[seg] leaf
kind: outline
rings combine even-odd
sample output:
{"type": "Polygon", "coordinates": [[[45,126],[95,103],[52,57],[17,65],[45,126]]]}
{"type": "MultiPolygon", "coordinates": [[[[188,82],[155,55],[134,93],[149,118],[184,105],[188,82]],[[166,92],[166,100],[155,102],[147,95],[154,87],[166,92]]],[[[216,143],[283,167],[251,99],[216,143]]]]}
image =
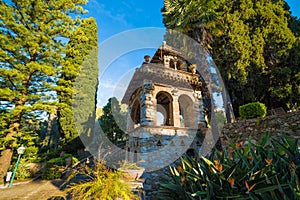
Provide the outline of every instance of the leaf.
{"type": "Polygon", "coordinates": [[[171,184],[161,184],[162,187],[170,189],[175,191],[179,191],[180,189],[181,188],[177,185],[173,184],[169,183],[171,184]]]}
{"type": "Polygon", "coordinates": [[[206,163],[210,166],[213,166],[214,165],[211,161],[206,158],[202,156],[202,158],[205,162],[206,163]]]}
{"type": "Polygon", "coordinates": [[[278,154],[280,155],[287,154],[291,159],[295,157],[294,156],[293,152],[282,144],[277,141],[273,140],[271,141],[274,147],[278,147],[274,149],[276,149],[276,152],[280,153],[278,154]]]}
{"type": "Polygon", "coordinates": [[[263,136],[259,141],[259,145],[263,147],[265,147],[265,146],[269,140],[270,136],[269,138],[269,133],[264,134],[263,136]]]}
{"type": "Polygon", "coordinates": [[[180,176],[180,175],[176,168],[173,168],[173,171],[176,176],[180,176]]]}
{"type": "Polygon", "coordinates": [[[239,162],[230,167],[229,169],[225,170],[224,175],[226,179],[230,178],[234,173],[236,170],[238,166],[241,161],[239,161],[239,162]]]}
{"type": "MultiPolygon", "coordinates": [[[[262,193],[271,191],[279,189],[279,186],[277,185],[270,185],[272,186],[268,186],[257,188],[255,189],[254,193],[258,193],[256,194],[261,193],[262,193]]],[[[288,186],[288,184],[283,184],[285,185],[281,185],[281,187],[288,186]]]]}
{"type": "Polygon", "coordinates": [[[208,193],[205,191],[198,191],[195,193],[194,193],[190,195],[194,197],[199,196],[205,195],[208,193]]]}

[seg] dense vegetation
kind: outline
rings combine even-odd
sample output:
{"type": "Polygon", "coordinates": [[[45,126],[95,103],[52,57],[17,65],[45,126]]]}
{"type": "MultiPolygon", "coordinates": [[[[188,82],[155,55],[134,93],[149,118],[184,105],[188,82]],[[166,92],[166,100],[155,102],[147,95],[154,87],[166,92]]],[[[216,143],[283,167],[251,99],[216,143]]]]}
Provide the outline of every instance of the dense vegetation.
{"type": "Polygon", "coordinates": [[[127,113],[125,109],[123,108],[122,110],[122,106],[121,103],[117,100],[118,99],[114,97],[109,99],[107,104],[103,107],[101,117],[100,115],[99,121],[101,128],[107,137],[110,141],[117,145],[124,144],[126,137],[125,139],[125,134],[127,122],[127,113]]]}
{"type": "Polygon", "coordinates": [[[300,61],[299,31],[300,20],[290,14],[288,5],[282,0],[247,0],[243,1],[235,0],[188,0],[184,1],[180,0],[165,0],[163,9],[164,23],[167,28],[176,30],[187,34],[201,44],[209,53],[213,58],[221,73],[226,86],[231,96],[235,113],[238,117],[238,112],[239,106],[252,102],[258,101],[264,103],[268,109],[282,107],[286,110],[295,109],[299,109],[300,93],[300,61]]]}
{"type": "Polygon", "coordinates": [[[300,163],[299,159],[300,153],[298,147],[298,140],[283,136],[280,141],[276,140],[269,141],[269,137],[267,133],[258,144],[252,144],[250,137],[247,144],[240,143],[234,144],[232,142],[228,151],[224,150],[221,152],[214,150],[208,158],[202,157],[203,158],[192,159],[187,157],[182,159],[176,166],[170,168],[172,175],[172,182],[168,180],[161,182],[161,187],[159,193],[160,199],[255,199],[299,199],[300,195],[299,181],[300,169],[300,163]]]}
{"type": "MultiPolygon", "coordinates": [[[[48,161],[43,177],[47,179],[62,177],[61,169],[66,163],[65,157],[59,155],[63,149],[72,152],[80,145],[78,137],[83,133],[88,138],[91,134],[96,115],[96,95],[98,69],[97,50],[97,24],[93,18],[81,19],[80,16],[85,13],[82,7],[86,4],[87,0],[14,0],[8,1],[0,0],[0,167],[0,179],[16,160],[16,149],[21,143],[27,147],[18,169],[25,177],[30,176],[25,166],[26,161],[35,162],[48,161]],[[77,125],[76,121],[85,121],[77,125]]],[[[185,33],[193,38],[203,46],[219,68],[231,96],[236,116],[240,106],[253,102],[262,102],[270,109],[280,107],[299,110],[300,101],[300,20],[290,14],[288,5],[282,0],[165,0],[163,10],[164,22],[167,28],[185,33]]],[[[209,159],[203,158],[196,160],[182,160],[181,168],[172,168],[174,184],[162,184],[162,195],[183,195],[188,198],[216,195],[231,197],[251,197],[266,198],[277,197],[283,194],[291,199],[299,194],[299,153],[295,147],[296,143],[287,138],[283,138],[281,143],[274,141],[268,145],[264,139],[260,145],[248,146],[243,149],[232,144],[232,152],[214,152],[209,159]]],[[[121,179],[122,174],[105,169],[100,163],[97,170],[90,173],[90,181],[70,188],[71,194],[79,193],[84,199],[93,196],[130,199],[132,195],[121,179]]],[[[124,132],[127,120],[122,106],[115,98],[111,98],[102,110],[99,121],[104,132],[113,143],[121,146],[125,140],[124,132]]],[[[250,113],[240,116],[247,118],[250,113]]]]}
{"type": "Polygon", "coordinates": [[[32,161],[41,161],[41,159],[48,159],[59,155],[59,149],[65,144],[84,132],[82,129],[80,133],[74,131],[72,119],[72,96],[77,94],[77,98],[84,97],[85,109],[80,116],[85,119],[95,117],[95,97],[97,82],[97,57],[94,48],[97,49],[97,27],[94,19],[80,19],[80,15],[86,13],[82,6],[86,4],[86,0],[67,0],[55,1],[34,0],[14,1],[0,1],[0,60],[1,64],[0,69],[0,149],[1,153],[0,162],[0,178],[4,175],[9,167],[14,150],[21,144],[26,145],[26,152],[24,156],[32,161]],[[79,83],[88,85],[78,90],[73,90],[75,79],[79,73],[80,77],[79,83]],[[46,156],[37,159],[37,154],[44,151],[46,156]],[[95,76],[86,78],[89,72],[95,76]],[[92,57],[87,56],[94,52],[92,57]]]}
{"type": "Polygon", "coordinates": [[[96,95],[98,67],[97,56],[98,36],[97,38],[98,31],[96,22],[94,18],[89,18],[87,19],[83,19],[81,24],[73,33],[66,47],[66,56],[64,66],[63,64],[62,69],[57,85],[58,83],[57,91],[60,105],[58,111],[59,131],[66,144],[79,136],[76,128],[74,122],[74,111],[73,109],[74,103],[79,103],[73,101],[73,95],[77,95],[76,99],[84,97],[84,102],[85,108],[79,112],[81,112],[81,121],[85,121],[90,115],[94,115],[93,110],[95,113],[96,100],[95,93],[96,95]],[[93,73],[95,78],[90,80],[86,78],[82,80],[82,77],[87,76],[91,76],[93,73]],[[82,87],[75,87],[75,84],[82,84],[82,87]],[[90,90],[91,94],[87,94],[90,90]]]}
{"type": "Polygon", "coordinates": [[[93,169],[86,166],[72,172],[72,173],[69,177],[66,182],[67,183],[67,187],[65,191],[71,195],[72,199],[96,199],[111,200],[116,199],[133,200],[140,199],[135,195],[133,194],[129,185],[124,180],[122,172],[116,171],[111,170],[101,163],[96,163],[96,169],[93,169]],[[69,181],[73,179],[80,175],[86,177],[78,183],[74,183],[68,184],[68,180],[69,181]]]}

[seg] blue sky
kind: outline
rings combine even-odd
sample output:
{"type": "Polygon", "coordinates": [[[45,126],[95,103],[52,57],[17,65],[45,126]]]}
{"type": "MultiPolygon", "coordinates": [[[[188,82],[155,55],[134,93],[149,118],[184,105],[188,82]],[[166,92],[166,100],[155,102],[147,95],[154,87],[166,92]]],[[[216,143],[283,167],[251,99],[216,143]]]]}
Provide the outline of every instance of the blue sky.
{"type": "MultiPolygon", "coordinates": [[[[106,48],[102,48],[101,44],[107,43],[115,46],[113,37],[125,31],[143,28],[152,27],[164,28],[162,21],[162,15],[160,10],[163,6],[163,0],[154,0],[150,1],[142,0],[132,0],[122,1],[110,0],[112,1],[104,0],[100,1],[94,0],[90,0],[85,9],[89,10],[88,16],[93,16],[97,20],[99,35],[98,33],[100,47],[99,51],[101,57],[101,52],[116,51],[120,49],[106,48]]],[[[98,89],[98,106],[105,106],[109,97],[116,96],[121,99],[130,80],[135,68],[139,67],[143,61],[143,57],[147,54],[152,56],[161,43],[162,42],[163,32],[160,34],[153,36],[154,44],[141,49],[133,50],[129,51],[110,61],[109,66],[106,66],[106,62],[99,58],[99,67],[101,71],[105,67],[105,71],[100,75],[99,80],[100,86],[98,89]]],[[[129,45],[124,37],[124,41],[119,43],[121,49],[125,45],[129,45]]],[[[141,40],[143,36],[136,36],[137,40],[141,40]]],[[[153,39],[148,37],[149,41],[153,39]]]]}
{"type": "MultiPolygon", "coordinates": [[[[154,27],[163,28],[161,8],[163,7],[163,0],[128,0],[124,1],[108,0],[90,0],[86,8],[90,12],[86,15],[96,18],[99,30],[98,33],[100,47],[99,52],[115,51],[110,49],[101,49],[101,44],[108,44],[112,43],[114,36],[118,36],[125,31],[141,28],[150,27],[154,27]]],[[[103,106],[107,103],[107,99],[113,96],[122,97],[128,82],[130,80],[135,68],[139,67],[143,61],[143,57],[147,54],[152,56],[156,49],[161,44],[157,41],[162,40],[163,32],[161,32],[161,35],[155,35],[150,49],[146,47],[141,49],[129,51],[120,55],[120,56],[111,60],[109,66],[103,63],[103,59],[99,59],[99,69],[105,65],[106,70],[99,76],[100,86],[98,89],[98,106],[103,106]]],[[[300,0],[286,0],[291,7],[292,15],[300,17],[300,0]]],[[[125,45],[130,45],[125,37],[124,42],[119,43],[120,48],[125,45]]],[[[136,40],[140,39],[138,35],[136,40]]]]}

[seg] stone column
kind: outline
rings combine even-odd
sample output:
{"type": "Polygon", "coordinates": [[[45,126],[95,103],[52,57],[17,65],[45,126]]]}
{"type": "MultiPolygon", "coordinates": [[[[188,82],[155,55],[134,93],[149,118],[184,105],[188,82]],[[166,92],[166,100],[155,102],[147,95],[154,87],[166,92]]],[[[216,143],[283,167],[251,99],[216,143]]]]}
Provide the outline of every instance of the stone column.
{"type": "Polygon", "coordinates": [[[127,116],[127,128],[126,126],[127,130],[127,131],[131,131],[133,128],[133,120],[131,118],[131,106],[128,106],[128,107],[127,111],[128,109],[127,116]]]}
{"type": "Polygon", "coordinates": [[[199,127],[203,127],[203,128],[205,127],[206,129],[206,123],[204,111],[203,106],[203,101],[201,91],[196,91],[194,92],[195,102],[195,116],[196,122],[198,126],[199,127]]]}
{"type": "Polygon", "coordinates": [[[172,92],[173,103],[172,101],[173,107],[173,113],[174,127],[180,127],[180,114],[178,96],[178,90],[179,89],[176,88],[172,89],[171,94],[172,92]]]}
{"type": "Polygon", "coordinates": [[[141,109],[141,125],[154,125],[154,108],[152,92],[154,90],[154,86],[151,81],[145,80],[142,87],[143,90],[141,96],[140,95],[141,109]]]}

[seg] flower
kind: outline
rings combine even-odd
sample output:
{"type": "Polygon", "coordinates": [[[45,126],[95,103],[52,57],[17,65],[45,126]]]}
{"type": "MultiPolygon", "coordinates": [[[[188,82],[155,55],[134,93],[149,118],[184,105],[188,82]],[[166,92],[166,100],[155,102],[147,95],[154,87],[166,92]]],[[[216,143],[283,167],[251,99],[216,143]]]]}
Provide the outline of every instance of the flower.
{"type": "Polygon", "coordinates": [[[233,188],[235,181],[235,179],[233,178],[228,178],[228,181],[231,187],[233,188]]]}
{"type": "Polygon", "coordinates": [[[265,159],[265,161],[268,165],[272,163],[272,159],[265,159]]]}
{"type": "Polygon", "coordinates": [[[242,147],[243,143],[243,141],[239,141],[241,142],[236,143],[236,147],[242,147]]]}
{"type": "Polygon", "coordinates": [[[294,162],[291,162],[290,167],[292,173],[295,174],[295,168],[296,166],[294,162]]]}
{"type": "Polygon", "coordinates": [[[232,162],[234,160],[233,155],[233,153],[229,153],[229,158],[232,162]]]}
{"type": "Polygon", "coordinates": [[[248,183],[246,182],[248,181],[245,181],[245,185],[247,189],[247,192],[249,192],[254,188],[256,184],[255,184],[250,187],[248,183]]]}
{"type": "Polygon", "coordinates": [[[214,161],[216,170],[220,172],[223,170],[223,166],[220,164],[219,160],[216,160],[214,161]]]}
{"type": "Polygon", "coordinates": [[[181,172],[183,170],[182,167],[183,166],[178,165],[177,168],[178,172],[181,172]]]}
{"type": "Polygon", "coordinates": [[[253,164],[253,157],[249,155],[248,157],[247,155],[247,158],[251,165],[253,164]]]}

